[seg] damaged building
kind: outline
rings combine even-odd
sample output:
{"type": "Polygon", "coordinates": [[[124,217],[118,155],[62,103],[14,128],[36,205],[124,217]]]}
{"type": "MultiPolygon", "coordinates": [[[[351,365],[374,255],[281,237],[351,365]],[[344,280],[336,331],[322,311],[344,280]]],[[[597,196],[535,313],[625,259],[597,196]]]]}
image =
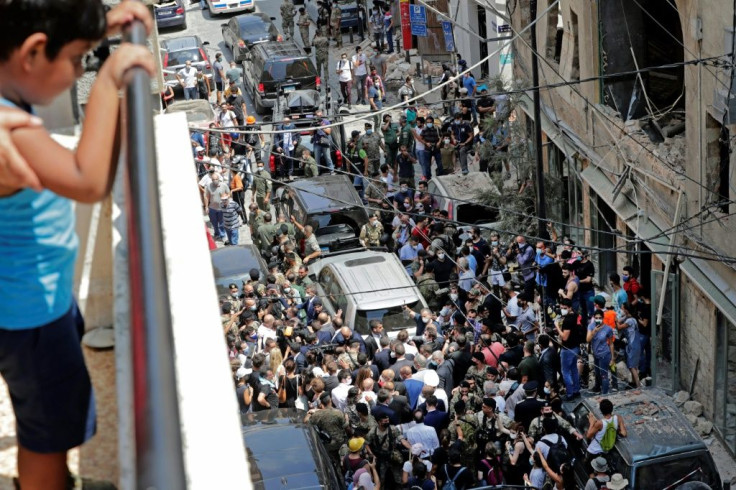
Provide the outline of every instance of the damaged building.
{"type": "MultiPolygon", "coordinates": [[[[654,383],[668,391],[693,390],[693,398],[701,402],[717,433],[731,451],[736,453],[736,246],[734,221],[736,188],[733,175],[734,125],[736,118],[733,85],[734,3],[715,0],[539,0],[536,28],[540,85],[563,84],[557,87],[541,90],[541,121],[545,171],[561,180],[563,198],[546,204],[549,218],[569,224],[563,232],[575,241],[592,245],[598,285],[610,292],[608,274],[632,265],[652,297],[654,383]]],[[[528,31],[513,40],[514,80],[519,87],[532,87],[532,53],[528,31]]],[[[529,0],[508,0],[507,9],[514,34],[532,22],[529,0]]],[[[521,94],[516,111],[533,141],[533,107],[532,92],[521,94]]]]}

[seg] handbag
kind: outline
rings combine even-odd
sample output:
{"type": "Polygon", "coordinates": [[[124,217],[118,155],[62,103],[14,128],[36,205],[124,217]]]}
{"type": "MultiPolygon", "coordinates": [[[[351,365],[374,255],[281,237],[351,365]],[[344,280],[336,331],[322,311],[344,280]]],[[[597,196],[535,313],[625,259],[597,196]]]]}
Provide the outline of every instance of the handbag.
{"type": "Polygon", "coordinates": [[[278,391],[278,398],[279,404],[282,404],[286,402],[287,398],[286,382],[287,382],[286,376],[282,376],[278,391]]]}

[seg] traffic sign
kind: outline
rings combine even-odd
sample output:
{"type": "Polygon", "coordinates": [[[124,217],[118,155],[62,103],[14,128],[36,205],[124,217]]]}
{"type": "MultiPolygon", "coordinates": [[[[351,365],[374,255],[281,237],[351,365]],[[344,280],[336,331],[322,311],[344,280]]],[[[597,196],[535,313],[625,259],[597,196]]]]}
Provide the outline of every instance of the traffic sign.
{"type": "Polygon", "coordinates": [[[441,21],[442,28],[444,36],[445,43],[445,47],[448,52],[454,52],[455,50],[454,35],[453,37],[452,23],[449,21],[441,21]]]}
{"type": "Polygon", "coordinates": [[[425,6],[419,5],[411,5],[410,16],[410,22],[413,24],[425,24],[426,26],[427,21],[426,10],[425,6]]]}
{"type": "Polygon", "coordinates": [[[428,37],[428,33],[426,24],[416,24],[412,23],[411,26],[411,33],[413,36],[424,37],[428,37]]]}

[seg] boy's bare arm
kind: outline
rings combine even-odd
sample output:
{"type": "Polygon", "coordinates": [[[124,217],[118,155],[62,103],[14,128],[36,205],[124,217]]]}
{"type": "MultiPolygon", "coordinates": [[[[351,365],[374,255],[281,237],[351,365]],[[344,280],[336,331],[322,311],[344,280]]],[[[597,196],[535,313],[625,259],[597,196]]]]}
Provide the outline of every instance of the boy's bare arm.
{"type": "MultiPolygon", "coordinates": [[[[119,144],[119,115],[120,103],[117,92],[125,86],[127,71],[133,67],[142,67],[151,75],[155,70],[152,54],[144,47],[123,43],[120,48],[113,52],[100,70],[90,95],[83,132],[75,153],[57,144],[43,128],[23,128],[13,132],[12,139],[21,155],[38,176],[42,186],[60,195],[82,202],[95,202],[104,198],[111,189],[118,158],[119,144]]],[[[150,14],[139,2],[123,2],[108,14],[108,33],[116,33],[127,22],[135,18],[144,22],[149,29],[152,24],[150,14]]]]}
{"type": "Polygon", "coordinates": [[[11,130],[22,127],[40,127],[42,123],[41,119],[20,110],[8,108],[0,108],[0,185],[13,189],[25,187],[30,187],[36,190],[41,190],[41,185],[39,179],[18,152],[12,143],[11,136],[11,130]]]}

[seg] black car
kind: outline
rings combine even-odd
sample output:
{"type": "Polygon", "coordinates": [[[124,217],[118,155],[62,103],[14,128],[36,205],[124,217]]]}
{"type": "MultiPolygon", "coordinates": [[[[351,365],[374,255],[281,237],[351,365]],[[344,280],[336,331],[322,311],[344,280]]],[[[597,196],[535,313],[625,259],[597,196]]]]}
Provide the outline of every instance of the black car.
{"type": "Polygon", "coordinates": [[[255,44],[270,41],[276,41],[281,39],[280,33],[272,21],[276,19],[263,13],[253,13],[241,15],[234,17],[227,23],[222,25],[222,34],[224,42],[230,49],[233,55],[233,59],[238,62],[245,61],[250,50],[255,44]]]}
{"type": "Polygon", "coordinates": [[[267,273],[267,266],[258,249],[252,244],[242,245],[224,247],[211,251],[211,258],[215,282],[218,295],[225,295],[229,294],[228,284],[234,283],[239,286],[250,278],[249,271],[254,268],[260,272],[260,280],[265,280],[267,273]]]}
{"type": "MultiPolygon", "coordinates": [[[[355,0],[336,0],[341,10],[341,31],[353,27],[356,33],[360,31],[361,21],[364,30],[367,30],[367,26],[368,16],[363,5],[359,2],[355,0]]],[[[308,16],[316,23],[319,16],[319,10],[324,2],[324,0],[305,0],[305,8],[308,16]]]]}
{"type": "Polygon", "coordinates": [[[274,200],[277,213],[282,213],[286,216],[293,216],[298,222],[311,225],[321,248],[326,251],[340,249],[347,243],[354,243],[363,225],[368,222],[368,215],[362,202],[350,179],[344,175],[323,175],[313,178],[297,180],[289,183],[276,190],[274,200]]]}
{"type": "MultiPolygon", "coordinates": [[[[306,413],[291,409],[279,409],[272,411],[263,411],[242,416],[243,425],[242,429],[249,466],[251,483],[254,490],[310,489],[319,489],[342,490],[345,486],[332,464],[319,435],[313,426],[302,422],[306,413]]],[[[238,477],[234,474],[234,481],[238,481],[238,477]]]]}
{"type": "Polygon", "coordinates": [[[212,67],[205,48],[210,43],[202,40],[197,35],[191,35],[163,40],[161,42],[162,56],[163,58],[162,63],[165,83],[177,90],[181,90],[181,86],[177,80],[176,73],[184,67],[187,61],[191,61],[192,66],[198,70],[203,72],[208,78],[212,79],[212,67]]]}
{"type": "Polygon", "coordinates": [[[153,5],[154,9],[155,20],[158,28],[163,28],[179,26],[182,29],[187,29],[186,12],[184,4],[184,0],[156,0],[153,5]]]}
{"type": "Polygon", "coordinates": [[[301,89],[320,89],[321,81],[309,56],[293,41],[277,42],[271,41],[255,45],[251,51],[250,58],[243,62],[244,80],[244,86],[250,90],[257,114],[266,114],[275,104],[277,95],[281,90],[285,91],[301,89]]]}

